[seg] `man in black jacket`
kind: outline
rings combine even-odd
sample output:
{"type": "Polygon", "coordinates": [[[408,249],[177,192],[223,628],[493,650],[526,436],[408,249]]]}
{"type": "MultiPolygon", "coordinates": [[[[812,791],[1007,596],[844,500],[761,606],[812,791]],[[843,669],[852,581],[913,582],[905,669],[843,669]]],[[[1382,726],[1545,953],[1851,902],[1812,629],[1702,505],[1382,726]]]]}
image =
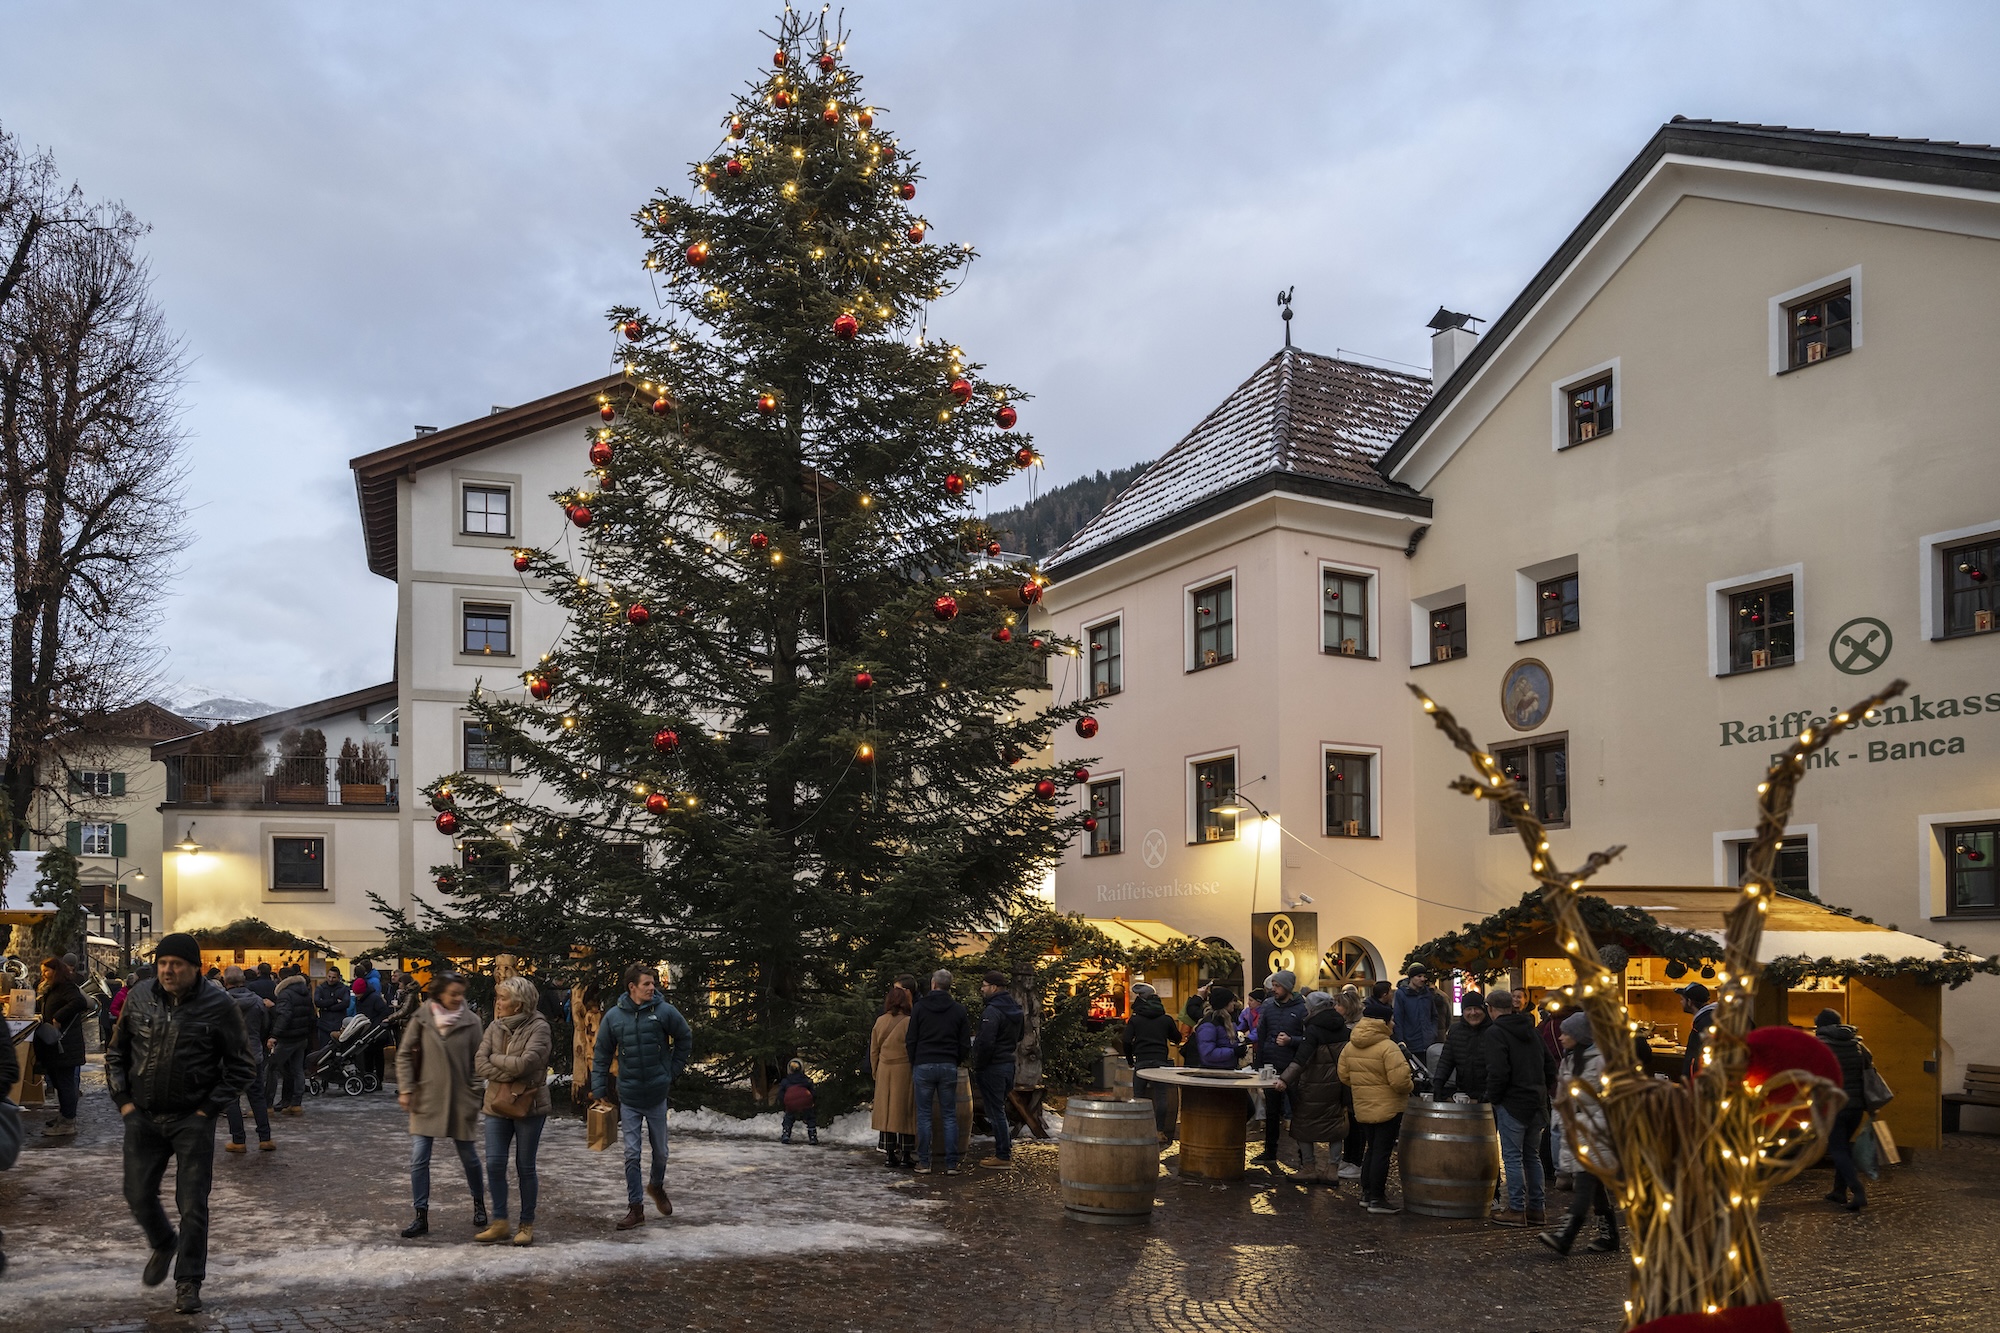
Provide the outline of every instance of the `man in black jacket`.
{"type": "Polygon", "coordinates": [[[1516,1013],[1514,996],[1502,988],[1487,994],[1487,1004],[1492,1017],[1483,1039],[1487,1076],[1487,1094],[1500,1138],[1507,1193],[1507,1207],[1492,1214],[1490,1221],[1507,1226],[1542,1225],[1545,1220],[1544,1176],[1539,1144],[1550,1120],[1550,1087],[1556,1075],[1556,1062],[1538,1032],[1533,1013],[1516,1013]]]}
{"type": "Polygon", "coordinates": [[[995,1139],[994,1156],[979,1163],[987,1169],[1011,1169],[1011,1136],[1008,1115],[1008,1097],[1015,1082],[1017,1046],[1025,1027],[1021,1005],[1008,988],[1008,978],[996,969],[983,975],[981,991],[985,1001],[979,1030],[974,1042],[972,1065],[986,1115],[995,1139]]]}
{"type": "Polygon", "coordinates": [[[906,1047],[911,1065],[917,1120],[916,1174],[931,1173],[931,1119],[933,1102],[941,1105],[946,1175],[958,1174],[959,1142],[957,1112],[957,1068],[971,1050],[971,1028],[965,1009],[949,995],[953,974],[943,968],[932,974],[930,990],[916,1000],[906,1033],[906,1047]]]}
{"type": "MultiPolygon", "coordinates": [[[[1133,1005],[1125,1026],[1122,1045],[1123,1053],[1135,1071],[1170,1066],[1172,1049],[1181,1043],[1180,1025],[1167,1013],[1153,985],[1140,983],[1133,987],[1133,1005]]],[[[1168,1142],[1167,1125],[1170,1108],[1170,1085],[1152,1080],[1138,1080],[1143,1086],[1134,1090],[1147,1096],[1153,1103],[1157,1134],[1163,1144],[1168,1142]]]]}
{"type": "Polygon", "coordinates": [[[276,984],[274,1009],[271,1014],[272,1055],[266,1063],[265,1098],[273,1110],[292,1115],[301,1115],[304,1090],[304,1057],[316,1024],[315,1006],[311,984],[295,963],[287,966],[276,984]]]}
{"type": "MultiPolygon", "coordinates": [[[[271,1014],[262,998],[250,989],[245,973],[240,966],[232,965],[224,969],[223,980],[225,992],[238,1009],[251,1050],[256,1058],[256,1075],[244,1093],[249,1100],[262,1151],[273,1151],[276,1147],[271,1135],[266,1092],[266,1075],[272,1043],[270,1024],[271,1014]]],[[[244,1118],[241,1107],[242,1097],[231,1099],[226,1112],[231,1136],[227,1151],[238,1155],[246,1151],[244,1118]]]]}
{"type": "Polygon", "coordinates": [[[1455,1094],[1475,1102],[1485,1101],[1488,1091],[1488,1085],[1484,1049],[1485,1030],[1489,1021],[1486,998],[1478,991],[1469,991],[1461,1000],[1461,1016],[1452,1022],[1445,1036],[1437,1067],[1432,1073],[1433,1095],[1436,1101],[1450,1101],[1455,1094]]]}
{"type": "Polygon", "coordinates": [[[107,1087],[124,1120],[124,1194],[152,1250],[142,1280],[155,1287],[174,1269],[177,1312],[192,1313],[201,1309],[200,1286],[205,1278],[215,1118],[249,1087],[258,1068],[236,1005],[220,987],[201,978],[199,945],[191,935],[176,933],[165,936],[156,947],[157,975],[133,986],[104,1057],[107,1087]],[[176,1164],[179,1236],[160,1204],[159,1188],[169,1160],[176,1164]]]}

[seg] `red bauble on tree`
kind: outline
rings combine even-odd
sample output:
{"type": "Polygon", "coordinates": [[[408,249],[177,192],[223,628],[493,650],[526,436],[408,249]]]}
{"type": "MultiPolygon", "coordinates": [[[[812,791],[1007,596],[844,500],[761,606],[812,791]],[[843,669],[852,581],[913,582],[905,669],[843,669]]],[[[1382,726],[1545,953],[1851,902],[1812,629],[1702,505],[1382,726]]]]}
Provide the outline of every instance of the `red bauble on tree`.
{"type": "Polygon", "coordinates": [[[1082,822],[1082,826],[1086,832],[1094,832],[1098,826],[1098,822],[1094,816],[1086,816],[1082,822]]]}
{"type": "Polygon", "coordinates": [[[673,407],[673,402],[670,397],[664,395],[655,398],[651,405],[651,410],[654,415],[664,415],[673,407]]]}
{"type": "Polygon", "coordinates": [[[650,613],[643,604],[635,603],[626,609],[626,618],[629,623],[635,626],[645,625],[650,619],[650,613]]]}
{"type": "Polygon", "coordinates": [[[524,552],[517,552],[513,558],[513,566],[517,571],[524,572],[530,567],[530,556],[524,552]]]}
{"type": "Polygon", "coordinates": [[[1040,585],[1032,581],[1023,582],[1018,594],[1025,605],[1032,605],[1041,599],[1042,591],[1040,585]]]}
{"type": "Polygon", "coordinates": [[[439,832],[448,836],[454,834],[459,826],[459,817],[454,813],[448,810],[438,814],[433,823],[439,832]]]}
{"type": "Polygon", "coordinates": [[[858,113],[856,118],[858,126],[864,130],[871,129],[874,122],[872,111],[865,109],[858,113]]]}
{"type": "Polygon", "coordinates": [[[760,553],[768,549],[770,541],[767,535],[761,531],[751,534],[748,540],[752,550],[760,553]]]}
{"type": "Polygon", "coordinates": [[[837,337],[843,340],[852,340],[857,337],[859,330],[859,323],[855,316],[844,312],[834,320],[833,329],[837,337]]]}
{"type": "Polygon", "coordinates": [[[670,728],[661,728],[655,732],[652,738],[652,746],[658,752],[664,754],[670,754],[677,750],[680,742],[677,733],[670,728]]]}
{"type": "Polygon", "coordinates": [[[781,89],[774,94],[773,102],[778,109],[788,109],[792,103],[792,97],[788,91],[781,89]]]}
{"type": "MultiPolygon", "coordinates": [[[[897,193],[900,198],[906,201],[913,199],[916,193],[915,183],[905,181],[898,187],[897,193]]],[[[885,144],[884,149],[884,156],[885,160],[891,155],[891,151],[885,144]]]]}
{"type": "Polygon", "coordinates": [[[921,244],[924,240],[928,230],[921,222],[908,228],[907,238],[913,243],[921,244]]]}
{"type": "Polygon", "coordinates": [[[857,691],[864,692],[871,690],[874,682],[872,676],[868,671],[863,670],[856,672],[853,678],[853,686],[857,691]]]}
{"type": "Polygon", "coordinates": [[[739,178],[744,174],[745,166],[741,159],[732,157],[725,164],[724,169],[727,175],[733,178],[739,178]]]}
{"type": "Polygon", "coordinates": [[[741,139],[745,132],[745,123],[741,117],[731,117],[728,128],[728,137],[732,139],[741,139]]]}
{"type": "Polygon", "coordinates": [[[589,507],[581,504],[576,504],[569,507],[567,511],[570,521],[578,528],[588,527],[593,521],[593,513],[589,507]]]}
{"type": "Polygon", "coordinates": [[[1080,737],[1087,740],[1095,737],[1099,730],[1099,724],[1093,716],[1085,716],[1078,719],[1075,725],[1076,734],[1080,737]]]}
{"type": "Polygon", "coordinates": [[[672,806],[668,797],[663,793],[655,791],[649,794],[645,799],[645,808],[651,813],[657,816],[666,814],[672,806]]]}
{"type": "Polygon", "coordinates": [[[627,340],[633,342],[639,341],[643,335],[643,328],[639,320],[627,320],[622,326],[623,333],[627,340]]]}
{"type": "Polygon", "coordinates": [[[1089,770],[1083,767],[1079,767],[1074,770],[1073,775],[1074,781],[1080,784],[1088,781],[1091,775],[1089,770]]]}
{"type": "Polygon", "coordinates": [[[686,259],[689,264],[699,267],[705,263],[710,253],[710,245],[704,241],[698,241],[688,246],[686,253],[686,259]]]}
{"type": "Polygon", "coordinates": [[[994,631],[992,636],[995,641],[1002,643],[1010,642],[1012,638],[1011,631],[1007,626],[1003,625],[994,631]]]}
{"type": "Polygon", "coordinates": [[[606,402],[600,407],[599,412],[600,417],[604,422],[609,423],[615,420],[616,412],[614,406],[606,402]]]}
{"type": "Polygon", "coordinates": [[[1056,793],[1056,785],[1052,780],[1044,778],[1036,782],[1035,789],[1037,796],[1045,800],[1052,799],[1056,793]]]}
{"type": "Polygon", "coordinates": [[[546,676],[537,675],[530,678],[528,682],[529,693],[537,700],[545,700],[550,697],[553,687],[553,681],[546,676]]]}
{"type": "Polygon", "coordinates": [[[999,541],[995,540],[987,543],[986,552],[990,557],[998,557],[1002,552],[1002,547],[999,541]]]}
{"type": "Polygon", "coordinates": [[[821,55],[818,59],[819,68],[824,72],[830,73],[834,70],[836,63],[835,57],[830,53],[821,55]]]}
{"type": "Polygon", "coordinates": [[[764,415],[771,415],[777,410],[777,397],[773,394],[767,392],[759,395],[757,402],[757,410],[764,415]]]}
{"type": "Polygon", "coordinates": [[[973,393],[973,387],[966,379],[958,378],[950,385],[949,392],[954,399],[961,404],[968,402],[973,393]]]}
{"type": "Polygon", "coordinates": [[[958,615],[959,609],[957,601],[953,596],[946,594],[936,598],[933,603],[933,609],[935,617],[942,621],[950,621],[958,615]]]}
{"type": "Polygon", "coordinates": [[[773,58],[773,66],[781,69],[785,67],[788,61],[788,56],[786,51],[781,48],[775,51],[773,58]]]}
{"type": "Polygon", "coordinates": [[[1014,460],[1017,468],[1026,468],[1032,466],[1035,460],[1035,456],[1032,448],[1025,446],[1015,451],[1014,460]]]}
{"type": "Polygon", "coordinates": [[[838,124],[839,112],[836,104],[830,102],[822,111],[821,116],[823,123],[830,125],[838,124]]]}
{"type": "MultiPolygon", "coordinates": [[[[895,144],[885,141],[878,144],[878,148],[881,160],[885,165],[895,158],[897,151],[895,144]]],[[[911,194],[913,195],[915,187],[911,186],[911,194]]],[[[912,197],[905,194],[905,198],[912,197]]]]}
{"type": "Polygon", "coordinates": [[[1004,405],[997,410],[995,418],[997,426],[1003,430],[1011,430],[1017,422],[1018,416],[1016,409],[1009,405],[1004,405]]]}
{"type": "Polygon", "coordinates": [[[957,497],[964,495],[967,484],[963,476],[956,473],[950,473],[944,480],[944,487],[950,496],[957,497]]]}
{"type": "Polygon", "coordinates": [[[591,463],[599,468],[610,464],[614,455],[613,447],[608,441],[600,440],[593,443],[589,450],[589,458],[591,463]]]}

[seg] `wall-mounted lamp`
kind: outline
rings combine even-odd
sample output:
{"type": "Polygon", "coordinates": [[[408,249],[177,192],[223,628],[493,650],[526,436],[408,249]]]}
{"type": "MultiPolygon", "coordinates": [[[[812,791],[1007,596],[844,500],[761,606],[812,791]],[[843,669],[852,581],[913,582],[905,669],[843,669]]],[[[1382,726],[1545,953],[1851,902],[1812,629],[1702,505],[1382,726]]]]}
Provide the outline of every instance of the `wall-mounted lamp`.
{"type": "Polygon", "coordinates": [[[186,833],[181,841],[175,845],[176,850],[190,856],[199,854],[202,849],[201,845],[194,839],[193,832],[195,825],[192,821],[187,827],[186,833]]]}

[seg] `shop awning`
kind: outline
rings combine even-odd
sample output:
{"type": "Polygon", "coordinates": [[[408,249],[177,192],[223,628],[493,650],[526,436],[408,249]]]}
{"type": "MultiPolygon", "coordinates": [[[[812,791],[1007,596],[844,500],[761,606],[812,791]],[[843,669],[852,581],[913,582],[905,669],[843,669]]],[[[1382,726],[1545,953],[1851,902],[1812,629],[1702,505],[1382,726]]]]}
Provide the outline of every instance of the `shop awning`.
{"type": "Polygon", "coordinates": [[[1115,918],[1086,918],[1086,923],[1104,934],[1121,948],[1130,951],[1156,950],[1164,946],[1196,942],[1195,938],[1158,920],[1134,920],[1115,918]]]}

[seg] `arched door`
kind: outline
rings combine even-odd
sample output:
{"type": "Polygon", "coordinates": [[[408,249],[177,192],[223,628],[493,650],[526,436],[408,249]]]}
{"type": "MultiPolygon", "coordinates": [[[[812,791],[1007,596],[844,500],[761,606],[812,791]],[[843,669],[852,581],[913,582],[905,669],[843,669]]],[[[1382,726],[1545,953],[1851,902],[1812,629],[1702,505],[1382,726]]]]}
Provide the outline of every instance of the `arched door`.
{"type": "Polygon", "coordinates": [[[1323,955],[1323,986],[1336,987],[1351,983],[1366,993],[1381,974],[1375,950],[1365,941],[1357,937],[1344,937],[1337,940],[1323,955]]]}

